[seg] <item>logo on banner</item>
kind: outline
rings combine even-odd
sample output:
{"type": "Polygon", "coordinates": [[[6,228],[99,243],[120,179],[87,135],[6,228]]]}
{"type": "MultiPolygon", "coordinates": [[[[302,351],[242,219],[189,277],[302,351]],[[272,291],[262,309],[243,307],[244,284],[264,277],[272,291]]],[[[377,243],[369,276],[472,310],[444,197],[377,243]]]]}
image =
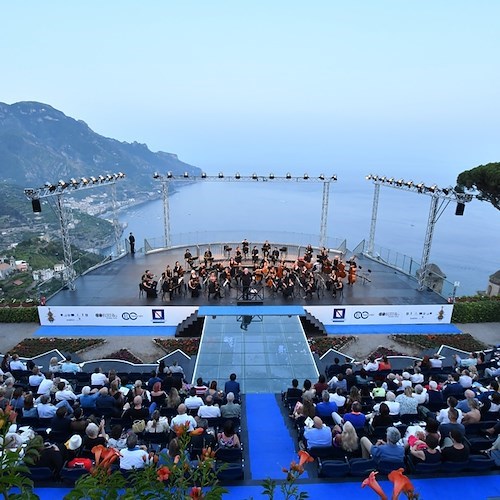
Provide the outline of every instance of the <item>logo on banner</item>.
{"type": "Polygon", "coordinates": [[[369,317],[369,313],[366,311],[356,311],[354,314],[354,318],[359,320],[360,319],[366,319],[369,317]]]}
{"type": "Polygon", "coordinates": [[[153,323],[161,323],[165,322],[165,313],[163,309],[152,309],[152,319],[153,323]]]}
{"type": "Polygon", "coordinates": [[[336,322],[341,322],[345,321],[345,317],[346,309],[344,308],[334,308],[333,311],[333,321],[336,322]]]}
{"type": "Polygon", "coordinates": [[[122,313],[122,319],[125,320],[136,320],[138,316],[137,313],[133,312],[126,312],[122,313]]]}

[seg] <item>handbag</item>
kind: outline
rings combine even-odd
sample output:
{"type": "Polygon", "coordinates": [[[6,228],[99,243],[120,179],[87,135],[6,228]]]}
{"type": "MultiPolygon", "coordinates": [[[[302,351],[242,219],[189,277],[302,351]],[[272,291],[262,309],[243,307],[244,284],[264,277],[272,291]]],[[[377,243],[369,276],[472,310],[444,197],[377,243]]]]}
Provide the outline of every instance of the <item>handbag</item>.
{"type": "Polygon", "coordinates": [[[146,424],[144,420],[135,420],[133,423],[132,428],[133,432],[137,433],[141,433],[145,430],[146,424]]]}

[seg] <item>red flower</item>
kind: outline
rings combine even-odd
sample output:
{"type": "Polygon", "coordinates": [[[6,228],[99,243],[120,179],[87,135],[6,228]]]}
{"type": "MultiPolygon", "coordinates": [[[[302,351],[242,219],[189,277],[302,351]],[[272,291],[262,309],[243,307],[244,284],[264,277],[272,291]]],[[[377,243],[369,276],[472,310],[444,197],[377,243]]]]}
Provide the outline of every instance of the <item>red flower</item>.
{"type": "Polygon", "coordinates": [[[299,465],[302,466],[306,463],[314,462],[315,459],[306,451],[305,450],[301,450],[298,452],[299,458],[299,465]]]}
{"type": "Polygon", "coordinates": [[[369,477],[364,480],[361,485],[362,489],[366,486],[368,486],[373,489],[373,491],[379,495],[381,499],[382,500],[387,500],[387,496],[386,495],[383,491],[376,479],[376,474],[378,473],[374,471],[370,473],[369,477]]]}
{"type": "Polygon", "coordinates": [[[192,487],[192,488],[189,494],[189,497],[194,500],[200,500],[203,498],[203,494],[202,489],[201,487],[192,487]]]}
{"type": "Polygon", "coordinates": [[[169,468],[167,466],[163,466],[157,470],[157,479],[162,482],[168,480],[169,477],[171,472],[169,468]]]}
{"type": "Polygon", "coordinates": [[[102,445],[96,445],[91,450],[95,457],[95,463],[96,467],[109,468],[111,464],[115,462],[119,456],[119,452],[112,448],[107,448],[102,445]]]}
{"type": "Polygon", "coordinates": [[[402,491],[406,494],[410,493],[414,493],[414,488],[411,482],[408,477],[403,474],[404,470],[402,467],[389,473],[388,478],[390,481],[394,483],[394,487],[392,499],[397,500],[402,491]]]}

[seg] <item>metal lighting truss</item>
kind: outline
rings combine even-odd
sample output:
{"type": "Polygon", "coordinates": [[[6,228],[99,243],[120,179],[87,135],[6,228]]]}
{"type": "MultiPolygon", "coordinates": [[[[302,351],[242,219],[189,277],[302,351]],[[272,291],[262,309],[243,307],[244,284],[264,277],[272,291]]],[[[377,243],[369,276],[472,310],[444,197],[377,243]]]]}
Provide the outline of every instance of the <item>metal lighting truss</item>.
{"type": "MultiPolygon", "coordinates": [[[[65,268],[62,274],[63,285],[71,290],[75,290],[75,279],[76,275],[72,255],[69,228],[71,220],[69,208],[64,203],[64,196],[68,195],[80,190],[89,189],[106,185],[114,185],[116,181],[125,178],[125,174],[120,173],[78,178],[80,179],[72,178],[67,182],[62,180],[54,184],[47,182],[41,188],[24,188],[25,196],[32,201],[46,198],[53,203],[54,208],[59,220],[64,257],[64,264],[65,268]]],[[[114,214],[115,236],[118,245],[119,235],[116,228],[117,222],[116,214],[114,214]]],[[[116,211],[116,192],[113,188],[113,210],[116,211]]]]}
{"type": "Polygon", "coordinates": [[[337,181],[337,176],[333,174],[330,178],[321,173],[318,177],[311,177],[306,173],[302,176],[292,176],[289,172],[284,176],[276,176],[272,173],[267,176],[262,176],[255,173],[249,176],[244,176],[237,173],[233,176],[227,176],[220,172],[216,175],[207,175],[205,172],[198,176],[193,176],[186,172],[181,175],[175,175],[169,171],[165,176],[155,171],[153,178],[161,183],[162,187],[164,218],[164,235],[166,248],[169,248],[171,244],[170,231],[169,208],[169,190],[168,185],[172,182],[191,182],[199,180],[203,181],[222,182],[265,182],[269,181],[274,182],[318,182],[323,183],[322,211],[320,229],[320,246],[326,246],[327,238],[327,224],[330,184],[337,181]]]}
{"type": "Polygon", "coordinates": [[[417,183],[391,177],[379,176],[370,174],[365,177],[374,183],[374,194],[369,239],[367,247],[367,254],[373,257],[374,244],[380,188],[380,186],[384,186],[425,195],[430,196],[431,200],[429,213],[421,261],[421,266],[418,278],[418,289],[423,290],[426,286],[427,270],[429,263],[430,254],[435,225],[451,201],[461,204],[469,203],[473,199],[473,195],[463,193],[452,187],[440,188],[434,184],[429,186],[421,182],[417,183]]]}

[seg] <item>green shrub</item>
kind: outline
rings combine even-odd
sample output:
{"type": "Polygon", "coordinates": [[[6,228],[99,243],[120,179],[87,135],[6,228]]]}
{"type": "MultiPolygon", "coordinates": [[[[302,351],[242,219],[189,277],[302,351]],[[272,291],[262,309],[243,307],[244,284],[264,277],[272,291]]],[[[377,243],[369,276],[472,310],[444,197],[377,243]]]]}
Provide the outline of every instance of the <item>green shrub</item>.
{"type": "Polygon", "coordinates": [[[466,301],[462,299],[454,304],[452,319],[452,322],[459,323],[470,323],[493,322],[500,322],[500,300],[485,298],[474,298],[474,300],[466,301]]]}
{"type": "Polygon", "coordinates": [[[0,323],[10,323],[39,322],[38,311],[38,307],[0,307],[0,323]]]}

